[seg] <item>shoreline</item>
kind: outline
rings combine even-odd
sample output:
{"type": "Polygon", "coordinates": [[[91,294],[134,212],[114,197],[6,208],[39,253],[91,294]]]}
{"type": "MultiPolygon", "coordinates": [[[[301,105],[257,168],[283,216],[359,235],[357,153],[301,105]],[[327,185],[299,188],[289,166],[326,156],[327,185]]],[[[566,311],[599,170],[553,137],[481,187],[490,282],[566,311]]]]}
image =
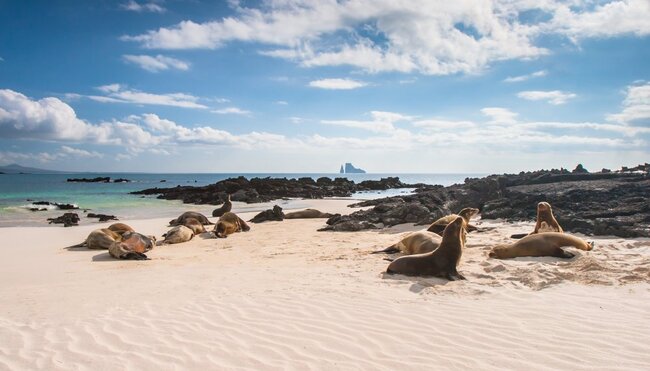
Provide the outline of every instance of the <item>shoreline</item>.
{"type": "MultiPolygon", "coordinates": [[[[575,250],[576,258],[565,260],[550,258],[487,259],[488,248],[509,239],[511,233],[531,230],[533,222],[475,221],[484,232],[470,234],[458,269],[469,280],[450,282],[442,279],[385,275],[385,256],[367,254],[397,241],[404,233],[424,227],[403,224],[386,229],[355,232],[316,232],[325,219],[294,220],[251,224],[251,231],[219,239],[197,237],[184,244],[158,246],[148,253],[150,261],[123,261],[110,258],[105,250],[63,249],[82,241],[91,230],[111,223],[70,228],[42,228],[10,227],[0,229],[4,254],[0,264],[0,296],[11,299],[0,302],[0,369],[136,369],[187,368],[286,369],[423,369],[435,364],[440,368],[515,369],[582,369],[593,367],[640,369],[650,361],[644,346],[650,339],[650,324],[646,319],[650,308],[650,238],[588,237],[597,244],[591,252],[575,250]]],[[[162,235],[170,218],[123,220],[141,233],[162,235]]],[[[347,200],[310,200],[309,206],[328,212],[351,212],[347,200]]],[[[239,213],[247,220],[256,213],[239,213]]]]}

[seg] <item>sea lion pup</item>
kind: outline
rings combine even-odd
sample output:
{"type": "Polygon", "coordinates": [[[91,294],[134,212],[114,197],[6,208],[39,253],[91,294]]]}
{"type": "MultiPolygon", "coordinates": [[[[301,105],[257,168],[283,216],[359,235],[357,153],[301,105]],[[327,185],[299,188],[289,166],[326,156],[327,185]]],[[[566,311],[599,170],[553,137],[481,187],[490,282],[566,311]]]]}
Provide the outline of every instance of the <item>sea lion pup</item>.
{"type": "Polygon", "coordinates": [[[194,218],[188,218],[184,220],[183,225],[184,226],[192,230],[195,236],[196,235],[206,232],[205,228],[201,222],[194,218]]]}
{"type": "Polygon", "coordinates": [[[91,249],[109,249],[111,245],[122,240],[122,235],[118,234],[118,233],[106,228],[93,230],[88,236],[85,241],[76,245],[70,246],[67,248],[84,247],[91,249]]]}
{"type": "Polygon", "coordinates": [[[217,238],[225,238],[229,235],[236,232],[245,231],[245,232],[250,230],[250,228],[245,221],[240,218],[234,213],[230,212],[226,212],[223,216],[220,217],[214,228],[213,232],[217,238]]]}
{"type": "Polygon", "coordinates": [[[231,195],[229,194],[228,193],[227,198],[227,199],[220,208],[213,210],[212,215],[214,217],[220,217],[227,212],[230,212],[232,209],[231,195]]]}
{"type": "Polygon", "coordinates": [[[512,244],[505,244],[494,247],[489,254],[489,257],[501,259],[506,259],[518,257],[531,256],[535,257],[542,256],[550,256],[562,258],[572,258],[575,254],[565,251],[560,247],[571,246],[582,250],[589,251],[593,249],[593,242],[587,242],[577,237],[568,234],[556,232],[547,232],[543,233],[531,234],[512,244]]]}
{"type": "Polygon", "coordinates": [[[108,229],[120,235],[122,235],[127,232],[136,232],[133,228],[128,225],[124,223],[114,223],[109,226],[108,229]]]}
{"type": "Polygon", "coordinates": [[[174,219],[169,222],[169,226],[172,226],[183,225],[185,220],[189,218],[193,218],[198,220],[201,223],[205,225],[210,225],[214,224],[207,219],[207,217],[200,213],[196,212],[185,212],[178,217],[179,218],[174,219]]]}
{"type": "Polygon", "coordinates": [[[438,234],[427,231],[417,231],[407,235],[398,242],[390,246],[383,250],[371,252],[371,254],[384,253],[391,254],[401,252],[406,255],[421,254],[430,252],[438,248],[442,239],[438,234]]]}
{"type": "Polygon", "coordinates": [[[400,274],[412,276],[433,276],[445,278],[452,281],[466,279],[456,270],[459,263],[464,245],[462,235],[464,228],[464,219],[458,216],[454,221],[448,224],[443,233],[442,241],[437,249],[428,253],[405,256],[399,257],[389,264],[386,273],[391,274],[400,274]]]}
{"type": "Polygon", "coordinates": [[[446,226],[460,216],[465,220],[467,233],[469,232],[477,230],[477,227],[469,224],[471,218],[477,214],[478,214],[479,210],[475,208],[464,208],[457,214],[453,214],[442,217],[432,223],[427,229],[427,231],[433,232],[438,234],[442,236],[444,230],[446,226]]]}
{"type": "Polygon", "coordinates": [[[109,253],[113,258],[128,260],[146,260],[150,259],[145,255],[145,252],[150,251],[154,247],[156,239],[154,236],[146,236],[136,232],[128,232],[123,235],[122,241],[115,243],[109,247],[109,253]]]}
{"type": "Polygon", "coordinates": [[[329,213],[324,213],[318,210],[314,209],[307,209],[288,213],[285,214],[285,219],[296,219],[317,218],[329,218],[334,215],[329,213]]]}
{"type": "Polygon", "coordinates": [[[563,233],[563,230],[555,218],[552,211],[551,205],[547,202],[539,202],[537,206],[537,210],[536,223],[534,231],[528,234],[515,234],[511,235],[511,238],[522,238],[528,235],[537,234],[537,233],[556,232],[563,233]]]}
{"type": "Polygon", "coordinates": [[[164,239],[162,242],[164,244],[175,244],[189,241],[193,238],[195,234],[192,229],[185,226],[176,226],[171,228],[168,232],[163,235],[164,239]]]}

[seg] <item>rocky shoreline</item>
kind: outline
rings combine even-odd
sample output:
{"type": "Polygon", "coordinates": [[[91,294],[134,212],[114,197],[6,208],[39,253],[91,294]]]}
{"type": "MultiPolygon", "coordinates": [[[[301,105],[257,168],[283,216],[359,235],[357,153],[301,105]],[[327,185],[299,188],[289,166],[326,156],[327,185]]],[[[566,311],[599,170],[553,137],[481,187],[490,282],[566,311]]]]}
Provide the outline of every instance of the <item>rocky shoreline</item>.
{"type": "Polygon", "coordinates": [[[534,220],[537,202],[544,201],[552,204],[556,218],[566,231],[583,233],[589,235],[613,235],[623,237],[650,237],[650,163],[632,168],[623,168],[617,171],[606,170],[590,173],[580,165],[572,171],[564,169],[544,170],[514,174],[491,175],[483,178],[467,178],[464,183],[447,186],[402,183],[397,177],[384,178],[378,181],[364,181],[357,184],[345,178],[320,178],[315,181],[310,178],[289,179],[283,178],[231,178],[203,187],[179,186],[172,188],[153,188],[131,193],[143,195],[157,195],[160,199],[181,200],[185,203],[208,204],[219,205],[230,193],[232,201],[251,203],[265,202],[288,197],[314,199],[329,197],[350,197],[353,192],[397,188],[415,188],[414,194],[377,199],[356,203],[350,207],[371,207],[345,215],[337,215],[328,219],[324,231],[353,231],[380,228],[406,223],[425,225],[444,215],[457,212],[464,207],[480,208],[482,219],[500,218],[512,221],[534,220]]]}

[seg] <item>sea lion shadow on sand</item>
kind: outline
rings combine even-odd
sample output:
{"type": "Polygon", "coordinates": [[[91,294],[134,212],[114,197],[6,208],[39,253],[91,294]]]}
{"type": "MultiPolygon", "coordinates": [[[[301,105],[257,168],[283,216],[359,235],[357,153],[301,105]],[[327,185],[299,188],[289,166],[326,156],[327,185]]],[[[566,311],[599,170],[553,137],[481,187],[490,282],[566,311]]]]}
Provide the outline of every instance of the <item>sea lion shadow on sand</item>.
{"type": "MultiPolygon", "coordinates": [[[[574,256],[569,258],[565,258],[550,256],[541,256],[537,257],[531,256],[519,257],[508,259],[508,260],[516,262],[544,263],[559,263],[557,262],[565,263],[569,263],[574,262],[579,259],[583,257],[584,255],[580,250],[576,249],[571,249],[570,251],[566,251],[574,255],[574,256]]],[[[498,261],[501,259],[493,258],[488,258],[498,261]]]]}
{"type": "Polygon", "coordinates": [[[93,256],[91,260],[94,262],[115,262],[119,261],[110,256],[111,255],[107,252],[104,252],[93,256]]]}
{"type": "Polygon", "coordinates": [[[425,289],[431,287],[443,286],[448,284],[452,282],[444,278],[432,277],[423,277],[409,276],[398,274],[391,274],[384,272],[381,275],[382,279],[387,279],[399,281],[409,281],[412,283],[408,290],[414,293],[419,293],[425,289]]]}

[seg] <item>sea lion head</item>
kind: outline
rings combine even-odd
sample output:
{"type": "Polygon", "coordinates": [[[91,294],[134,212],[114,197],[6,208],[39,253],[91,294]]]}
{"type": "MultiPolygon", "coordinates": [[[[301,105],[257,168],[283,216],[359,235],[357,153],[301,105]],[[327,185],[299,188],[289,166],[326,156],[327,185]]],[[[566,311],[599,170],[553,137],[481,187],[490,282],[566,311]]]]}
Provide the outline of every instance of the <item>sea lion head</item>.
{"type": "Polygon", "coordinates": [[[464,218],[468,221],[473,217],[479,213],[479,209],[475,208],[467,207],[469,208],[464,208],[457,214],[464,218]]]}
{"type": "Polygon", "coordinates": [[[216,237],[219,238],[226,238],[227,236],[227,227],[225,223],[221,221],[219,221],[215,226],[214,231],[213,231],[216,237]]]}
{"type": "Polygon", "coordinates": [[[459,216],[446,226],[443,233],[443,239],[454,238],[460,238],[460,234],[465,229],[466,223],[463,217],[459,216]]]}
{"type": "Polygon", "coordinates": [[[551,211],[551,205],[547,202],[539,202],[537,206],[537,208],[538,212],[543,211],[551,211]]]}

